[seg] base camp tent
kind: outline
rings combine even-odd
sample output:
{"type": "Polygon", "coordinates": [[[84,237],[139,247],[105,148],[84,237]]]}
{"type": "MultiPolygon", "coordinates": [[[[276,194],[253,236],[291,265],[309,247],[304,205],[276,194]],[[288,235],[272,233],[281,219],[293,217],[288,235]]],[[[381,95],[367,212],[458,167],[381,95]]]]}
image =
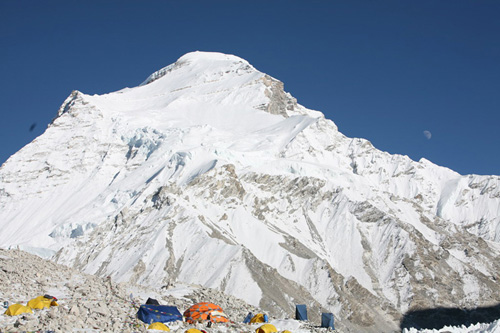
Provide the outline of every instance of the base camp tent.
{"type": "Polygon", "coordinates": [[[160,304],[157,300],[152,298],[148,298],[145,304],[148,305],[160,305],[160,304]]]}
{"type": "Polygon", "coordinates": [[[274,325],[270,324],[265,324],[256,329],[256,333],[265,333],[278,332],[277,328],[274,325]]]}
{"type": "Polygon", "coordinates": [[[244,323],[249,324],[251,320],[254,316],[252,312],[249,312],[245,318],[243,322],[244,323]]]}
{"type": "Polygon", "coordinates": [[[148,329],[151,329],[165,331],[170,331],[170,329],[164,324],[159,322],[155,322],[148,326],[148,329]]]}
{"type": "Polygon", "coordinates": [[[264,314],[260,313],[257,314],[251,318],[250,323],[267,323],[268,321],[268,316],[264,314]]]}
{"type": "Polygon", "coordinates": [[[156,305],[141,305],[137,313],[137,318],[147,324],[150,324],[154,322],[160,322],[162,323],[175,321],[182,320],[182,316],[178,309],[174,306],[156,305]]]}
{"type": "Polygon", "coordinates": [[[298,320],[308,320],[307,315],[307,309],[306,305],[296,305],[296,314],[295,319],[298,320]]]}
{"type": "Polygon", "coordinates": [[[52,296],[39,296],[35,298],[30,300],[27,304],[27,306],[33,309],[40,309],[49,308],[52,306],[58,306],[58,304],[52,296]]]}
{"type": "Polygon", "coordinates": [[[334,326],[334,317],[332,313],[322,313],[321,322],[321,327],[323,327],[335,329],[334,326]]]}
{"type": "Polygon", "coordinates": [[[212,303],[206,302],[202,302],[193,305],[184,312],[184,317],[188,323],[193,323],[206,321],[219,322],[229,322],[221,307],[212,303]]]}
{"type": "Polygon", "coordinates": [[[32,313],[32,309],[29,307],[19,304],[13,304],[9,306],[4,314],[11,316],[16,316],[25,313],[32,313]]]}

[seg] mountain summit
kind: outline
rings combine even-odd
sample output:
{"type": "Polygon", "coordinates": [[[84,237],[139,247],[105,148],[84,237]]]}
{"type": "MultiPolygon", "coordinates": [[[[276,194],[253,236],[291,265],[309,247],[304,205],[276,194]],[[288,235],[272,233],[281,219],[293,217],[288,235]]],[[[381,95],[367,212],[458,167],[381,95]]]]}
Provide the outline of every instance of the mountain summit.
{"type": "Polygon", "coordinates": [[[500,176],[461,175],[423,159],[418,162],[377,150],[366,140],[346,137],[319,112],[302,107],[283,87],[283,83],[255,69],[248,62],[236,56],[195,51],[149,76],[140,86],[102,95],[89,96],[75,90],[64,102],[47,131],[7,160],[0,168],[0,247],[18,247],[92,274],[145,285],[166,287],[176,281],[216,288],[275,314],[291,314],[295,304],[307,304],[313,316],[322,312],[334,312],[338,325],[347,331],[382,332],[397,330],[404,316],[415,310],[441,308],[470,308],[499,304],[500,252],[500,176]]]}

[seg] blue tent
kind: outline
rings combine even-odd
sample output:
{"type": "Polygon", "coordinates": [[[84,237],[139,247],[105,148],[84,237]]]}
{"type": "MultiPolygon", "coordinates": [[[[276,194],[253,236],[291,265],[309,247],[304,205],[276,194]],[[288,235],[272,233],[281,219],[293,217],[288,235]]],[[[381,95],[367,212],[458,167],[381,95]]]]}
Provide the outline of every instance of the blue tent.
{"type": "Polygon", "coordinates": [[[153,322],[162,322],[162,323],[180,320],[184,319],[179,311],[176,306],[154,305],[141,305],[137,313],[137,318],[147,324],[151,324],[153,322]]]}
{"type": "Polygon", "coordinates": [[[322,327],[330,328],[335,329],[334,326],[334,317],[332,313],[322,313],[321,326],[322,327]]]}
{"type": "Polygon", "coordinates": [[[245,318],[243,322],[244,323],[250,323],[250,322],[253,317],[253,313],[251,312],[249,312],[247,316],[245,318]]]}
{"type": "Polygon", "coordinates": [[[306,305],[296,305],[296,314],[295,319],[298,320],[308,320],[307,315],[307,309],[306,305]]]}

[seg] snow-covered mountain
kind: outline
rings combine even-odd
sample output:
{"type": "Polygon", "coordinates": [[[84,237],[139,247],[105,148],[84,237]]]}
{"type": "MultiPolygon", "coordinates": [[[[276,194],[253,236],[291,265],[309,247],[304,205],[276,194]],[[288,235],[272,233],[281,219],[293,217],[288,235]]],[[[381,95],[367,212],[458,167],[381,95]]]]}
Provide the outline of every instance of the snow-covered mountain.
{"type": "Polygon", "coordinates": [[[139,86],[103,95],[89,96],[75,90],[65,101],[47,131],[7,160],[0,169],[0,246],[20,248],[100,276],[110,276],[115,280],[160,287],[179,281],[218,289],[274,313],[292,314],[295,304],[307,304],[312,318],[326,311],[334,313],[338,324],[346,330],[382,332],[399,329],[399,323],[408,311],[441,307],[470,308],[500,304],[500,176],[461,175],[423,159],[419,161],[377,150],[366,140],[344,136],[330,119],[297,103],[279,81],[255,69],[248,62],[235,56],[217,53],[193,52],[155,73],[139,86]]]}

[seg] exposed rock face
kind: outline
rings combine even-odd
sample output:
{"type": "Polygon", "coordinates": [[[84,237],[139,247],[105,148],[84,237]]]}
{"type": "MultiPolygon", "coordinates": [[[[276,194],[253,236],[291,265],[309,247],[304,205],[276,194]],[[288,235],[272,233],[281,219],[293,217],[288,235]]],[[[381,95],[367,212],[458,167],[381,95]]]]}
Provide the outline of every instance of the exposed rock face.
{"type": "Polygon", "coordinates": [[[315,317],[323,312],[333,312],[345,331],[383,332],[397,331],[404,314],[411,310],[443,306],[469,308],[500,303],[499,275],[500,233],[500,178],[496,176],[463,176],[424,160],[414,162],[407,157],[378,151],[367,140],[346,138],[323,114],[302,107],[284,90],[281,82],[255,70],[247,61],[230,55],[196,53],[183,56],[176,64],[154,74],[142,86],[101,96],[89,96],[76,91],[68,98],[45,133],[8,160],[0,171],[0,246],[18,246],[97,276],[111,277],[113,281],[155,286],[183,282],[218,289],[278,316],[289,314],[295,303],[307,304],[315,317]]]}
{"type": "Polygon", "coordinates": [[[294,111],[297,106],[296,99],[289,94],[284,92],[284,84],[281,82],[267,75],[265,75],[262,80],[267,89],[265,90],[265,94],[270,100],[265,110],[272,114],[280,115],[284,117],[288,117],[287,111],[294,111]]]}

